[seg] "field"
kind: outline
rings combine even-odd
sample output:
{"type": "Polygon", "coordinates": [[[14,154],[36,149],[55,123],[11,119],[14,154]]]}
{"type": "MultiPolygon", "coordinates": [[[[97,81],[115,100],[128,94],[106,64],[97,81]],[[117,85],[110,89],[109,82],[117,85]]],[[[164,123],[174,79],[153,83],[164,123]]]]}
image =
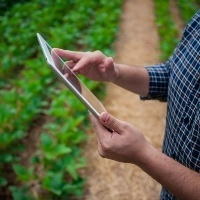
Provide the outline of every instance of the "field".
{"type": "MultiPolygon", "coordinates": [[[[107,55],[113,56],[116,62],[143,66],[166,60],[171,54],[181,35],[184,26],[196,9],[198,1],[166,1],[162,3],[158,1],[144,0],[108,1],[102,0],[97,3],[93,1],[74,0],[66,1],[21,1],[15,1],[2,1],[0,14],[1,30],[0,52],[2,56],[0,72],[0,188],[0,199],[105,199],[111,200],[116,199],[158,199],[160,185],[135,166],[115,162],[100,158],[97,151],[95,139],[88,122],[88,115],[87,111],[68,90],[59,83],[47,66],[37,42],[36,33],[40,32],[49,42],[51,46],[81,51],[92,51],[98,49],[102,51],[107,55]]],[[[102,101],[109,112],[119,118],[134,124],[140,128],[147,139],[161,150],[165,122],[166,104],[158,102],[140,102],[139,97],[111,84],[104,84],[90,81],[81,76],[84,82],[102,101]]]]}

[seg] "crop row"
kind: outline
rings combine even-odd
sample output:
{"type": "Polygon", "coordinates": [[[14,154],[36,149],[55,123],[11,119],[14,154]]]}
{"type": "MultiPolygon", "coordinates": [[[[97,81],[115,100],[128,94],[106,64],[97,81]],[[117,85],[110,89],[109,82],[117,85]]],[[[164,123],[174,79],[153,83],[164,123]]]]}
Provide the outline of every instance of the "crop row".
{"type": "MultiPolygon", "coordinates": [[[[68,90],[63,88],[46,65],[36,38],[36,33],[40,32],[51,45],[51,46],[74,50],[94,50],[99,49],[110,55],[112,54],[111,45],[114,40],[117,29],[117,24],[120,11],[121,1],[117,0],[109,2],[101,0],[97,3],[94,1],[73,0],[65,1],[44,1],[36,0],[21,4],[16,4],[0,18],[1,26],[0,32],[1,36],[0,47],[1,61],[2,65],[0,69],[0,171],[0,175],[1,197],[7,197],[10,190],[14,199],[39,199],[41,195],[45,195],[49,198],[58,198],[67,197],[71,195],[81,195],[83,191],[83,180],[78,173],[78,169],[84,167],[86,162],[78,145],[87,139],[85,132],[87,125],[87,111],[68,90]],[[26,141],[31,142],[27,140],[38,126],[39,134],[35,144],[27,144],[26,141]],[[28,145],[36,147],[28,160],[24,161],[22,155],[26,153],[28,145]]],[[[82,78],[86,85],[99,96],[103,93],[102,84],[92,82],[82,78]]]]}
{"type": "MultiPolygon", "coordinates": [[[[178,29],[172,15],[170,7],[171,5],[171,1],[169,0],[164,1],[154,0],[155,6],[156,26],[157,24],[160,41],[160,48],[162,53],[161,54],[161,60],[165,61],[166,60],[170,57],[179,40],[178,35],[178,29]]],[[[177,0],[176,3],[180,10],[181,16],[183,20],[186,24],[192,16],[198,10],[199,6],[198,0],[177,0]]]]}

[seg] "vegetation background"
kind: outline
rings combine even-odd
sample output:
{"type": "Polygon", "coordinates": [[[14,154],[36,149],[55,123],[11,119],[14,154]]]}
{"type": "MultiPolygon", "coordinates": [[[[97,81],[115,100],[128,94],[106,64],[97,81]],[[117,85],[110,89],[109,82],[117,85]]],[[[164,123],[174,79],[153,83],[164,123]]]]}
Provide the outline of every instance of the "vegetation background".
{"type": "MultiPolygon", "coordinates": [[[[57,80],[46,64],[37,41],[36,35],[37,31],[48,41],[51,46],[80,51],[84,50],[91,51],[98,49],[110,56],[115,55],[112,46],[115,40],[123,1],[119,0],[108,1],[104,0],[94,1],[80,0],[56,1],[26,0],[0,0],[0,32],[1,36],[0,45],[1,64],[0,69],[0,199],[7,199],[81,199],[83,192],[84,178],[80,176],[79,170],[87,165],[87,161],[82,155],[81,146],[87,138],[86,132],[89,127],[87,119],[87,111],[68,90],[61,84],[57,80]]],[[[163,52],[161,59],[165,60],[172,52],[177,42],[177,29],[171,17],[169,10],[169,1],[164,1],[155,0],[155,12],[160,39],[160,47],[163,52]]],[[[185,24],[199,7],[199,0],[177,0],[176,2],[180,7],[185,24]]],[[[85,84],[101,99],[105,94],[105,86],[101,83],[91,81],[81,77],[85,84]]]]}

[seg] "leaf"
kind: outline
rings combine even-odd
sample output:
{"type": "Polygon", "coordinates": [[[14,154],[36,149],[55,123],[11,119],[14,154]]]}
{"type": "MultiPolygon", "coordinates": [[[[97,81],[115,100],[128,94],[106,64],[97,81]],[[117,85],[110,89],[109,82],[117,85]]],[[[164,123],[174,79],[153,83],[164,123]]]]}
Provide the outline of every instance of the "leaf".
{"type": "Polygon", "coordinates": [[[15,172],[19,180],[24,181],[29,181],[31,178],[33,174],[33,168],[27,169],[23,166],[19,164],[13,164],[13,169],[15,172]]]}
{"type": "Polygon", "coordinates": [[[57,144],[56,146],[51,148],[52,149],[46,149],[45,152],[45,157],[50,160],[54,160],[59,156],[70,153],[72,151],[71,148],[70,148],[63,144],[57,144]]]}
{"type": "Polygon", "coordinates": [[[53,173],[55,172],[49,172],[51,173],[47,173],[44,178],[42,182],[44,188],[45,188],[50,191],[59,196],[62,194],[63,176],[63,173],[61,172],[53,173]]]}
{"type": "Polygon", "coordinates": [[[3,163],[9,163],[13,161],[14,159],[14,155],[13,155],[10,153],[2,153],[1,151],[0,158],[0,162],[3,163]]]}
{"type": "Polygon", "coordinates": [[[39,164],[41,162],[39,157],[37,156],[32,156],[30,160],[32,164],[39,164]]]}
{"type": "Polygon", "coordinates": [[[83,189],[84,179],[83,179],[79,177],[79,178],[72,183],[71,184],[67,183],[65,183],[65,185],[63,187],[63,192],[69,193],[70,194],[74,194],[78,196],[84,195],[83,194],[83,189]]]}
{"type": "Polygon", "coordinates": [[[5,178],[1,176],[0,179],[0,186],[5,186],[8,182],[5,178]]]}
{"type": "Polygon", "coordinates": [[[60,155],[67,154],[71,152],[72,151],[71,148],[70,148],[63,144],[58,144],[55,148],[55,154],[59,156],[60,155]]]}
{"type": "Polygon", "coordinates": [[[14,186],[9,186],[9,190],[10,190],[12,194],[13,200],[30,200],[32,199],[30,195],[27,194],[27,188],[25,187],[20,187],[22,188],[14,186]]]}
{"type": "Polygon", "coordinates": [[[42,133],[44,134],[40,134],[42,135],[40,136],[43,148],[46,149],[50,148],[53,144],[53,141],[50,135],[48,134],[42,133]]]}
{"type": "Polygon", "coordinates": [[[70,175],[71,175],[73,179],[77,180],[78,176],[77,169],[76,171],[76,166],[75,162],[72,162],[66,167],[70,175]]]}

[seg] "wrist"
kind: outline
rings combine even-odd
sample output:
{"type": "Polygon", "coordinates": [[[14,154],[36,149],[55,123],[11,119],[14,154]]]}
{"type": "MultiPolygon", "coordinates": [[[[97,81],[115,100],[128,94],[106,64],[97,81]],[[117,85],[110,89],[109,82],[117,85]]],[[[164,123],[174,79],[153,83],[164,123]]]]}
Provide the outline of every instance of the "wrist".
{"type": "Polygon", "coordinates": [[[146,140],[146,143],[142,146],[141,147],[139,152],[138,153],[138,157],[135,162],[134,164],[135,164],[141,168],[142,168],[147,165],[151,158],[156,156],[156,153],[158,150],[148,142],[146,140]]]}

